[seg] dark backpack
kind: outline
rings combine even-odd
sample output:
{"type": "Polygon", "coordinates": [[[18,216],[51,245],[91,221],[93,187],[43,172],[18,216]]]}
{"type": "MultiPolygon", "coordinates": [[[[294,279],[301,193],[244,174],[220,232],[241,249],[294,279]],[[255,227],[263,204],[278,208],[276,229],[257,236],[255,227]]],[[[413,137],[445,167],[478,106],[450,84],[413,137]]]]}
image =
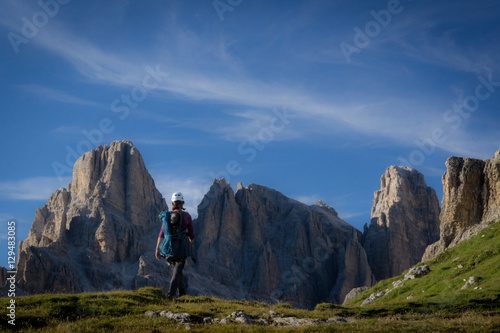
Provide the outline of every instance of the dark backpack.
{"type": "Polygon", "coordinates": [[[174,235],[179,236],[179,235],[183,230],[181,229],[183,220],[183,215],[181,211],[172,211],[170,214],[168,224],[169,224],[170,234],[174,236],[174,235]]]}

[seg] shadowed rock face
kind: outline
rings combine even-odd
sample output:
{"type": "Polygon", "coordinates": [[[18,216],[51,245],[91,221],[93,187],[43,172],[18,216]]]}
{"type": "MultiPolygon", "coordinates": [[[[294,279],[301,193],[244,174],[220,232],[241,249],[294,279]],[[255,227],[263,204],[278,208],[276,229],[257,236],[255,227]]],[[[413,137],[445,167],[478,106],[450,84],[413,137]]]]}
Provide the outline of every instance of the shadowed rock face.
{"type": "Polygon", "coordinates": [[[484,161],[470,158],[450,157],[446,162],[447,170],[443,176],[443,198],[441,215],[440,240],[426,248],[422,261],[431,260],[446,249],[454,246],[461,241],[469,238],[493,222],[500,220],[500,149],[493,159],[484,161]]]}
{"type": "Polygon", "coordinates": [[[117,288],[130,289],[136,287],[141,256],[155,256],[153,251],[159,229],[158,214],[167,207],[164,199],[155,186],[153,180],[146,169],[141,156],[129,141],[120,141],[96,149],[82,155],[75,164],[73,171],[73,179],[67,190],[62,188],[54,192],[45,206],[37,210],[28,238],[20,243],[17,282],[28,293],[59,292],[74,292],[117,289],[117,288]]]}
{"type": "MultiPolygon", "coordinates": [[[[272,300],[281,300],[309,307],[324,301],[339,303],[352,288],[366,285],[371,286],[374,280],[366,258],[365,252],[358,239],[361,233],[337,217],[336,211],[322,203],[309,206],[288,198],[276,191],[262,186],[251,184],[245,188],[239,184],[235,195],[226,180],[216,180],[199,207],[199,215],[195,223],[195,229],[199,235],[195,242],[195,249],[199,262],[196,269],[197,274],[211,278],[204,284],[213,286],[218,285],[222,294],[216,296],[249,299],[272,300]]],[[[208,291],[202,285],[193,286],[203,293],[208,291]]]]}
{"type": "Polygon", "coordinates": [[[371,221],[369,226],[365,226],[364,234],[365,238],[364,245],[370,265],[377,280],[386,279],[399,274],[419,262],[427,246],[439,239],[439,216],[440,212],[438,199],[434,190],[426,185],[423,175],[418,171],[408,167],[402,167],[390,166],[381,178],[381,189],[375,193],[371,215],[371,221]]]}

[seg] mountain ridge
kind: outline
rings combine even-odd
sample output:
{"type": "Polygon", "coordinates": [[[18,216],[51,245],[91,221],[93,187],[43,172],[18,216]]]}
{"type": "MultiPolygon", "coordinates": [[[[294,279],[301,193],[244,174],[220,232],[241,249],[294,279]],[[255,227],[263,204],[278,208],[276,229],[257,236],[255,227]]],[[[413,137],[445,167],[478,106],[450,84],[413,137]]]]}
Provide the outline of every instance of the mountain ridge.
{"type": "MultiPolygon", "coordinates": [[[[287,197],[280,192],[262,185],[250,184],[245,187],[239,182],[235,193],[224,179],[216,179],[198,207],[198,218],[194,220],[196,235],[195,250],[201,260],[196,266],[189,264],[184,268],[189,292],[195,295],[203,294],[229,298],[263,300],[267,302],[287,301],[298,306],[312,307],[319,302],[341,303],[347,293],[354,288],[373,285],[376,281],[369,263],[370,252],[366,250],[367,238],[378,252],[403,234],[399,227],[382,240],[369,237],[338,217],[338,212],[321,201],[310,206],[287,197]]],[[[168,286],[171,273],[164,262],[158,262],[154,257],[154,248],[160,226],[157,216],[160,211],[166,209],[166,203],[147,170],[138,151],[130,141],[117,141],[86,153],[75,164],[73,180],[67,189],[57,189],[44,207],[38,209],[28,239],[20,243],[18,261],[18,284],[29,293],[52,292],[74,292],[168,286]],[[43,268],[43,275],[36,275],[43,268]]],[[[434,206],[436,200],[418,194],[429,191],[421,174],[410,168],[389,167],[381,179],[381,190],[375,193],[373,210],[392,219],[394,212],[404,207],[406,212],[413,212],[412,204],[404,206],[404,200],[391,200],[403,193],[417,202],[431,201],[434,206]]],[[[413,250],[400,248],[400,252],[406,256],[413,255],[413,250]]],[[[397,223],[390,223],[390,228],[404,224],[402,219],[394,219],[397,223]]],[[[398,270],[409,268],[411,263],[404,263],[398,270]]]]}

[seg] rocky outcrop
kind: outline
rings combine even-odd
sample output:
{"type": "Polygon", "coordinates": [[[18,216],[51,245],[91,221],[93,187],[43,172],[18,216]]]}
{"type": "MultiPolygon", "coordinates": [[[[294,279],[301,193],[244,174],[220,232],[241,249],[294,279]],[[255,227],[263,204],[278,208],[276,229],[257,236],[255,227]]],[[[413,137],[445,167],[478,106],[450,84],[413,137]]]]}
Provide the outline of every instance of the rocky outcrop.
{"type": "Polygon", "coordinates": [[[443,176],[443,192],[442,209],[440,217],[441,223],[439,241],[429,246],[422,257],[422,261],[431,260],[448,248],[452,247],[475,234],[486,227],[491,223],[500,220],[500,149],[493,159],[485,161],[471,158],[451,157],[446,161],[447,170],[443,176]]]}
{"type": "Polygon", "coordinates": [[[370,265],[377,280],[387,279],[401,273],[419,262],[427,246],[439,239],[439,216],[440,212],[438,199],[434,190],[426,185],[423,174],[409,167],[390,166],[381,178],[381,189],[375,192],[371,214],[371,221],[369,226],[365,225],[364,232],[364,245],[370,265]]]}
{"type": "MultiPolygon", "coordinates": [[[[200,205],[194,227],[198,235],[195,241],[195,250],[199,263],[196,268],[196,274],[211,279],[201,284],[191,284],[192,291],[223,297],[272,301],[280,300],[307,307],[311,307],[320,302],[329,302],[340,303],[351,289],[362,286],[371,286],[374,281],[364,250],[359,240],[362,236],[360,232],[340,219],[334,210],[323,203],[309,206],[288,198],[276,191],[263,186],[252,184],[245,188],[238,183],[236,194],[226,180],[216,180],[200,205]]],[[[190,280],[195,280],[195,273],[190,280]]]]}
{"type": "MultiPolygon", "coordinates": [[[[249,316],[243,311],[236,311],[225,317],[220,318],[214,317],[203,317],[203,325],[219,325],[236,324],[249,325],[290,327],[294,328],[304,326],[333,325],[341,323],[352,323],[358,321],[355,318],[333,317],[326,319],[305,318],[289,317],[282,314],[279,314],[271,310],[267,313],[265,312],[259,316],[249,316]]],[[[167,318],[177,324],[185,325],[185,330],[192,330],[196,322],[191,314],[187,313],[175,313],[171,311],[164,310],[158,313],[154,311],[145,311],[144,316],[152,318],[163,317],[167,318]]],[[[220,329],[214,328],[217,332],[220,329]]]]}
{"type": "MultiPolygon", "coordinates": [[[[426,274],[430,272],[430,269],[428,265],[424,265],[422,266],[414,267],[409,270],[402,280],[397,280],[392,282],[392,288],[381,291],[376,294],[374,293],[370,295],[367,299],[365,299],[361,305],[362,306],[373,303],[377,299],[384,296],[398,288],[404,285],[408,280],[412,280],[416,278],[426,274]]],[[[406,298],[409,299],[414,297],[411,295],[406,298]]]]}
{"type": "Polygon", "coordinates": [[[44,206],[36,211],[35,218],[27,239],[20,243],[17,270],[17,282],[28,294],[48,292],[76,292],[117,289],[131,289],[147,283],[147,274],[143,275],[145,262],[152,259],[160,225],[157,217],[160,211],[165,210],[167,206],[162,196],[156,188],[153,180],[146,169],[141,156],[131,142],[119,141],[96,149],[84,154],[76,161],[73,171],[73,179],[67,190],[62,188],[55,191],[44,206]],[[142,278],[142,283],[137,282],[142,278]]]}
{"type": "Polygon", "coordinates": [[[354,299],[360,295],[365,291],[369,289],[369,287],[365,287],[360,287],[352,289],[345,297],[344,302],[342,303],[343,305],[349,302],[354,299]]]}

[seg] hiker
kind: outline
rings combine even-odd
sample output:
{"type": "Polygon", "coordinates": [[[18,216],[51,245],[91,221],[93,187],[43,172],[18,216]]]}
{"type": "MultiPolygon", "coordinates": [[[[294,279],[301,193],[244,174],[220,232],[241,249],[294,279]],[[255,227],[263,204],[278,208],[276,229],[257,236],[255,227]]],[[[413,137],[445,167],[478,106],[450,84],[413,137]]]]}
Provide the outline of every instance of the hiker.
{"type": "Polygon", "coordinates": [[[194,232],[192,223],[192,219],[189,213],[185,212],[183,195],[179,191],[172,194],[172,212],[163,212],[159,215],[162,222],[162,227],[160,231],[156,248],[156,257],[159,261],[163,256],[169,265],[174,268],[167,296],[170,299],[174,299],[178,288],[179,293],[179,297],[185,295],[185,288],[183,278],[182,271],[186,262],[187,257],[191,257],[195,262],[192,246],[194,239],[194,232]],[[168,226],[168,230],[164,230],[164,226],[168,226]],[[171,245],[169,244],[171,239],[171,245]]]}

